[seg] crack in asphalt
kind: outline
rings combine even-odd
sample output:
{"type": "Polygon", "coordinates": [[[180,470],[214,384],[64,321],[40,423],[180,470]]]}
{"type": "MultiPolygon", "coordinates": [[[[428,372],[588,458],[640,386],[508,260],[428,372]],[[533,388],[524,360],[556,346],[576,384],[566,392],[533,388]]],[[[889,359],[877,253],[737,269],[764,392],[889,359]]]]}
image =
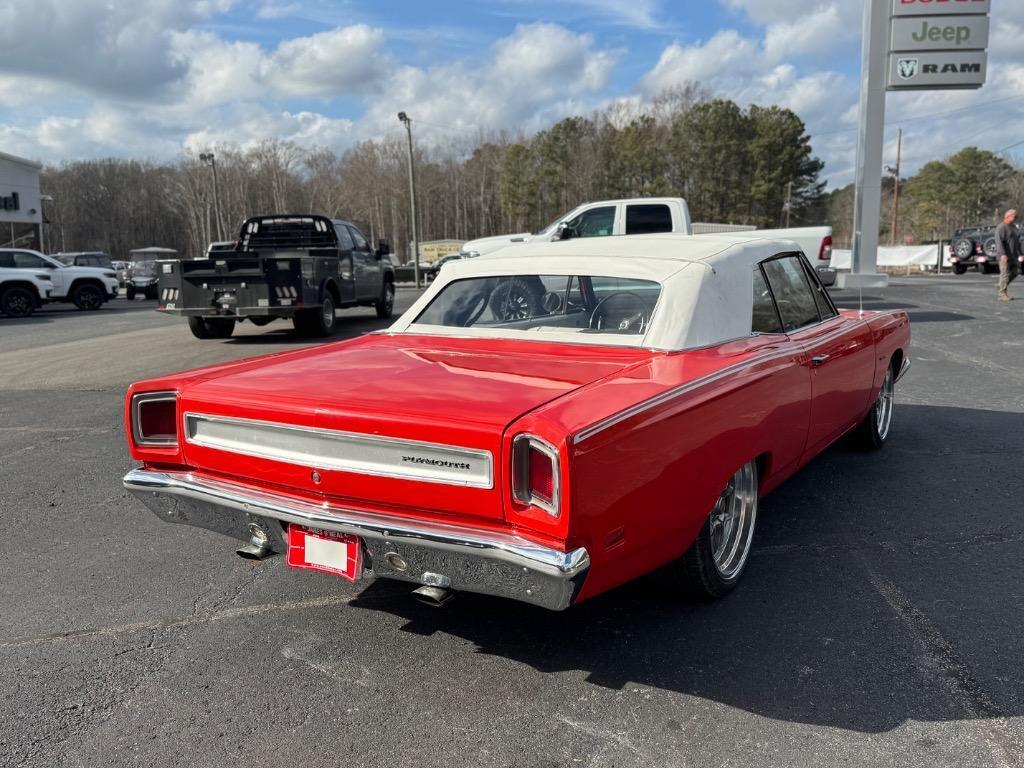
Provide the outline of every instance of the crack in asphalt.
{"type": "Polygon", "coordinates": [[[997,768],[1014,768],[1024,763],[1024,748],[1016,744],[1008,726],[1006,713],[996,705],[982,687],[967,665],[930,619],[893,583],[873,570],[865,563],[871,584],[910,632],[918,649],[918,655],[922,668],[928,670],[933,677],[942,683],[950,700],[961,708],[970,720],[971,725],[988,748],[997,768]]]}
{"type": "Polygon", "coordinates": [[[91,629],[75,630],[4,642],[0,642],[0,650],[17,648],[78,639],[147,631],[163,632],[174,628],[205,624],[272,613],[332,607],[347,604],[355,600],[358,596],[336,595],[302,600],[263,604],[216,610],[203,614],[156,621],[119,624],[91,629]]]}

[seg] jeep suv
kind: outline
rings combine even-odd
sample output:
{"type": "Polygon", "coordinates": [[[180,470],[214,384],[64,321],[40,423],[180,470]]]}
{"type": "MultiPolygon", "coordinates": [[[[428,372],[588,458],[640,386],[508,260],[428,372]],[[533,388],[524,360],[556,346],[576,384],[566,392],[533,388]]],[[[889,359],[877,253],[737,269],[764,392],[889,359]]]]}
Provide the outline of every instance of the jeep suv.
{"type": "Polygon", "coordinates": [[[118,296],[119,284],[117,276],[113,269],[90,267],[66,266],[56,259],[33,250],[4,248],[0,250],[0,272],[7,270],[31,270],[36,273],[50,274],[52,285],[50,301],[65,301],[73,303],[80,310],[97,310],[107,301],[118,296]]]}

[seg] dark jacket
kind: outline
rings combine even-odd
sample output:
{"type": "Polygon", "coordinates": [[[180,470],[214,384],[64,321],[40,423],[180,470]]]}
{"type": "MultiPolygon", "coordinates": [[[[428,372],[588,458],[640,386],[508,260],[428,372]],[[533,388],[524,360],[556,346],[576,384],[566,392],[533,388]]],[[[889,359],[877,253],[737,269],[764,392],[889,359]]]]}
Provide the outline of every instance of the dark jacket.
{"type": "Polygon", "coordinates": [[[1015,224],[1010,224],[1004,221],[997,226],[996,231],[997,253],[1000,257],[1005,255],[1012,260],[1019,258],[1021,254],[1021,245],[1017,228],[1015,224]]]}

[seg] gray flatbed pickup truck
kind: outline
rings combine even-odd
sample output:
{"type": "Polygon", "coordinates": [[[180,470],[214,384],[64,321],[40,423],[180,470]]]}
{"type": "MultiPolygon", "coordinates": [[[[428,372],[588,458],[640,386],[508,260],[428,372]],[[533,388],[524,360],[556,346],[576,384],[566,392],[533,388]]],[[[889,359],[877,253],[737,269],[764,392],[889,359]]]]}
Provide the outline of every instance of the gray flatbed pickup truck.
{"type": "Polygon", "coordinates": [[[158,311],[187,317],[193,335],[201,339],[230,337],[237,322],[247,320],[261,327],[276,318],[291,318],[297,331],[305,335],[329,335],[334,329],[336,308],[373,305],[379,318],[391,317],[394,303],[394,269],[386,257],[390,249],[384,240],[373,250],[359,230],[349,222],[318,215],[301,214],[252,217],[245,222],[233,249],[211,251],[206,259],[158,261],[158,311]]]}

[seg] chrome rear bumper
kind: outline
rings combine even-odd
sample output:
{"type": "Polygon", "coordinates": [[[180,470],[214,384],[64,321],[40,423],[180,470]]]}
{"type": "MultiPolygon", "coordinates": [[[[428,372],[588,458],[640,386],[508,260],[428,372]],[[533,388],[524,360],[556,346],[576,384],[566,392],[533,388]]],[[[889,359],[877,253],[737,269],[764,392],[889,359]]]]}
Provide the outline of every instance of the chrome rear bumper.
{"type": "Polygon", "coordinates": [[[370,571],[374,576],[510,598],[559,611],[571,606],[578,594],[590,564],[588,553],[583,547],[567,552],[545,547],[515,535],[468,529],[438,523],[386,517],[330,505],[311,503],[241,485],[201,477],[188,472],[164,472],[136,469],[124,476],[124,487],[138,497],[147,507],[165,521],[201,527],[246,541],[250,539],[249,524],[257,522],[272,532],[272,549],[284,552],[283,528],[265,525],[269,519],[357,535],[364,541],[370,571]]]}

